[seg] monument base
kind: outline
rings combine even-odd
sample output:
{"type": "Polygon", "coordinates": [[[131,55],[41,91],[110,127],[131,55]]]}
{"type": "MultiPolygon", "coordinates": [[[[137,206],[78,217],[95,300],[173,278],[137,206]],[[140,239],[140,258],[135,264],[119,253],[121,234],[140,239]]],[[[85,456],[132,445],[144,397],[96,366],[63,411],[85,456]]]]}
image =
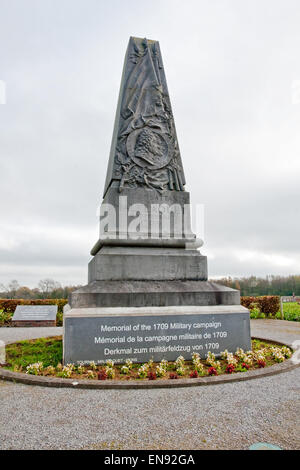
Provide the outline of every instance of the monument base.
{"type": "Polygon", "coordinates": [[[117,363],[123,363],[128,359],[140,363],[146,362],[152,359],[157,363],[163,359],[174,361],[180,354],[187,360],[191,359],[193,353],[198,352],[201,358],[205,358],[210,350],[217,357],[226,349],[230,352],[235,352],[238,347],[247,351],[251,349],[250,323],[249,310],[239,305],[218,305],[216,306],[195,306],[122,308],[73,308],[64,314],[64,364],[82,362],[86,364],[93,361],[97,364],[104,364],[110,359],[117,363]]]}
{"type": "Polygon", "coordinates": [[[232,289],[216,283],[207,281],[182,281],[178,280],[168,281],[127,281],[94,281],[70,294],[69,301],[71,308],[112,307],[140,307],[187,306],[228,305],[240,305],[240,291],[232,289]]]}
{"type": "Polygon", "coordinates": [[[161,248],[147,247],[103,246],[99,251],[92,259],[89,264],[89,271],[88,282],[96,281],[111,280],[145,281],[146,280],[157,281],[176,280],[196,280],[207,281],[207,260],[206,256],[202,256],[198,250],[194,249],[189,250],[182,248],[161,248]]]}

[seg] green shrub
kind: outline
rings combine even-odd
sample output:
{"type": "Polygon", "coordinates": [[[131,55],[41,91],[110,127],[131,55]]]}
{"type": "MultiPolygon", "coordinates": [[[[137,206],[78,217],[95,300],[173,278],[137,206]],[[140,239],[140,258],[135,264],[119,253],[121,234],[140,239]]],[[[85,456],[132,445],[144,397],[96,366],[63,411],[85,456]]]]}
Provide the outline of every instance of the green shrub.
{"type": "Polygon", "coordinates": [[[0,310],[0,326],[5,326],[10,324],[13,314],[14,313],[9,312],[5,312],[2,310],[0,310]]]}
{"type": "Polygon", "coordinates": [[[265,318],[265,314],[262,312],[261,311],[257,303],[253,303],[249,305],[250,314],[250,318],[252,319],[265,318]]]}

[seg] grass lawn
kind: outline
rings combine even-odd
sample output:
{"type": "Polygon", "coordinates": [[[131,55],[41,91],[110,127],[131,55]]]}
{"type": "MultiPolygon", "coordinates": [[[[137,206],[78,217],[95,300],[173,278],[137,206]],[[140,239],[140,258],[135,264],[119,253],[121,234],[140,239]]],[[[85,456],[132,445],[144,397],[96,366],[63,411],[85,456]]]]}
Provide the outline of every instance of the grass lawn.
{"type": "MultiPolygon", "coordinates": [[[[283,308],[284,318],[285,320],[294,321],[300,321],[300,306],[298,303],[294,302],[285,302],[287,303],[283,303],[283,308]]],[[[276,314],[276,318],[280,318],[281,320],[281,314],[280,312],[276,314]]]]}
{"type": "Polygon", "coordinates": [[[31,340],[25,340],[17,343],[6,345],[6,359],[7,363],[11,364],[10,369],[12,369],[16,366],[26,370],[27,365],[38,362],[43,362],[44,367],[55,366],[62,361],[62,339],[61,335],[56,337],[46,338],[42,338],[31,340]]]}

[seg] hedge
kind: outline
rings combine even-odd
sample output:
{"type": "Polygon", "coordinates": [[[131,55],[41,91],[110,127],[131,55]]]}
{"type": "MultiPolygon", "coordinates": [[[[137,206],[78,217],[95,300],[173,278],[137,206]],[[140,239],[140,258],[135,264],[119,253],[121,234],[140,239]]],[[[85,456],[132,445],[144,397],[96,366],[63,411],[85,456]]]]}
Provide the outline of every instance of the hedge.
{"type": "Polygon", "coordinates": [[[11,324],[11,319],[15,310],[18,305],[58,305],[57,322],[57,326],[62,326],[63,308],[69,301],[66,299],[35,299],[31,300],[19,299],[0,299],[0,326],[7,325],[11,324]]]}
{"type": "Polygon", "coordinates": [[[275,316],[276,314],[280,309],[280,297],[278,296],[261,296],[257,297],[249,296],[243,296],[245,297],[241,297],[241,305],[249,309],[251,309],[251,304],[255,304],[260,310],[263,313],[268,317],[275,316]]]}
{"type": "MultiPolygon", "coordinates": [[[[63,308],[68,302],[68,299],[36,299],[32,300],[18,299],[0,299],[0,325],[10,325],[12,317],[17,305],[58,305],[57,325],[62,326],[63,308]]],[[[241,299],[241,305],[247,308],[251,309],[251,305],[254,304],[268,317],[275,316],[280,309],[280,296],[262,296],[258,297],[248,296],[243,296],[241,299]]]]}

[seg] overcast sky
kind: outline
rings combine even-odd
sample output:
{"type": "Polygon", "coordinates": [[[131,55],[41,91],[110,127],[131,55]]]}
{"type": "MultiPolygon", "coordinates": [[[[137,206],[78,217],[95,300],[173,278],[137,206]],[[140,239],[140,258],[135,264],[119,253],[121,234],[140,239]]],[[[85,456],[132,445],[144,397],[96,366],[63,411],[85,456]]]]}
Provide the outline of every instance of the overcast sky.
{"type": "Polygon", "coordinates": [[[186,189],[190,191],[192,204],[205,204],[205,243],[201,251],[208,256],[209,277],[300,273],[300,216],[299,212],[300,128],[300,0],[151,0],[147,2],[116,0],[0,0],[0,78],[6,85],[6,103],[0,105],[0,283],[16,279],[23,285],[34,287],[41,278],[49,277],[64,284],[86,284],[90,250],[98,236],[97,206],[101,202],[123,64],[129,35],[159,40],[163,58],[187,183],[186,189]]]}

